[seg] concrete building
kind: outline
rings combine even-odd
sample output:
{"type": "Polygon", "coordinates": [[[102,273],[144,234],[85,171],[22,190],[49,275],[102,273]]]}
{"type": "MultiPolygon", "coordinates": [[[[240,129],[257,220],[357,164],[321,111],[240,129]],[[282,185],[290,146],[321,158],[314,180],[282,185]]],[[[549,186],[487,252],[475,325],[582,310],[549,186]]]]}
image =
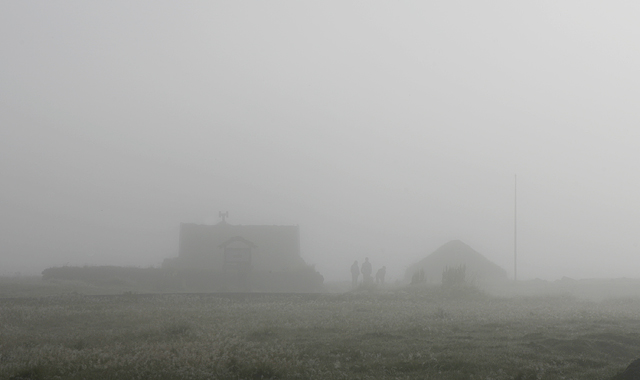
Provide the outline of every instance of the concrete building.
{"type": "Polygon", "coordinates": [[[279,292],[317,292],[322,290],[323,278],[313,267],[305,263],[300,254],[300,235],[298,226],[260,225],[233,225],[226,222],[225,213],[221,222],[215,225],[204,225],[189,223],[181,223],[179,234],[179,250],[178,257],[164,260],[163,267],[182,282],[184,290],[205,291],[256,291],[279,292]]]}
{"type": "Polygon", "coordinates": [[[204,269],[215,271],[221,271],[232,268],[240,263],[250,263],[252,271],[290,271],[300,269],[306,265],[300,254],[299,226],[255,225],[233,225],[223,221],[215,225],[204,225],[185,223],[180,224],[179,249],[179,266],[186,267],[204,269]]]}

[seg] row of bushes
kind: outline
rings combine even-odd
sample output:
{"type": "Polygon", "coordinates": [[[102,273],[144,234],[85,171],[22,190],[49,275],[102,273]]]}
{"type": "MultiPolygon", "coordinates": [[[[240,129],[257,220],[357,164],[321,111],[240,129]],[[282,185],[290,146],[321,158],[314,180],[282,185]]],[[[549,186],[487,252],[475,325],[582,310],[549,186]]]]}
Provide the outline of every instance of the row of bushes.
{"type": "Polygon", "coordinates": [[[42,273],[43,280],[50,281],[79,281],[90,285],[102,287],[120,287],[138,291],[156,291],[163,292],[182,291],[195,292],[222,291],[295,292],[318,292],[322,290],[323,277],[311,267],[289,272],[252,272],[244,274],[229,272],[218,272],[189,269],[146,268],[111,266],[86,266],[80,267],[64,266],[45,269],[42,273]]]}
{"type": "MultiPolygon", "coordinates": [[[[444,288],[459,287],[466,285],[466,265],[463,264],[455,267],[445,267],[442,274],[442,285],[444,288]]],[[[427,282],[426,281],[424,267],[418,271],[414,272],[411,279],[411,285],[415,285],[427,282]]]]}

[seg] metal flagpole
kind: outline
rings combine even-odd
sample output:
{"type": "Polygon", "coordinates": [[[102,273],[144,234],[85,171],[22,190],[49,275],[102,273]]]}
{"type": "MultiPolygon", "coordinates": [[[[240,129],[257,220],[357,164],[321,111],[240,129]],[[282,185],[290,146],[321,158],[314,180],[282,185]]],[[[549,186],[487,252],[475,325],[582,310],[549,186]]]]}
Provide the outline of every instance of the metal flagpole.
{"type": "Polygon", "coordinates": [[[514,281],[517,281],[517,175],[514,175],[514,281]]]}

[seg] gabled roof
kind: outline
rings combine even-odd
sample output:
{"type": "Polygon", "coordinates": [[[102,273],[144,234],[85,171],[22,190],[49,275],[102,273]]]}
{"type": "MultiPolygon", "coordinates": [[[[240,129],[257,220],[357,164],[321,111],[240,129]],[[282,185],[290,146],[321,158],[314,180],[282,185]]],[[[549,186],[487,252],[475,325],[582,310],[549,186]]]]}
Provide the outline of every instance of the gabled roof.
{"type": "Polygon", "coordinates": [[[411,278],[414,272],[424,269],[429,282],[440,282],[442,277],[442,271],[447,267],[454,267],[460,265],[465,265],[468,280],[483,282],[486,281],[498,281],[507,279],[507,274],[505,270],[496,264],[492,262],[463,242],[459,240],[454,240],[445,244],[421,260],[409,267],[405,275],[406,278],[411,278]]]}

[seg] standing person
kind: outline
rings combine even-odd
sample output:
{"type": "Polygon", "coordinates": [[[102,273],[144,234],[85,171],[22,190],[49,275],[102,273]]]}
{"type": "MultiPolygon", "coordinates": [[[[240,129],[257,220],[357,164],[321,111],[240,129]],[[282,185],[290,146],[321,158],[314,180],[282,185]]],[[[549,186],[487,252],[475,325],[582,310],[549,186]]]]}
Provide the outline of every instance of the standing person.
{"type": "Polygon", "coordinates": [[[386,266],[381,267],[376,273],[376,283],[382,285],[384,285],[384,281],[386,273],[386,266]]]}
{"type": "Polygon", "coordinates": [[[372,283],[372,267],[370,262],[369,261],[368,257],[367,257],[362,265],[361,271],[363,275],[363,282],[364,284],[368,284],[372,283]]]}
{"type": "Polygon", "coordinates": [[[358,283],[358,278],[360,274],[360,271],[358,262],[359,261],[355,260],[351,267],[352,281],[352,286],[353,288],[357,287],[358,283]]]}

